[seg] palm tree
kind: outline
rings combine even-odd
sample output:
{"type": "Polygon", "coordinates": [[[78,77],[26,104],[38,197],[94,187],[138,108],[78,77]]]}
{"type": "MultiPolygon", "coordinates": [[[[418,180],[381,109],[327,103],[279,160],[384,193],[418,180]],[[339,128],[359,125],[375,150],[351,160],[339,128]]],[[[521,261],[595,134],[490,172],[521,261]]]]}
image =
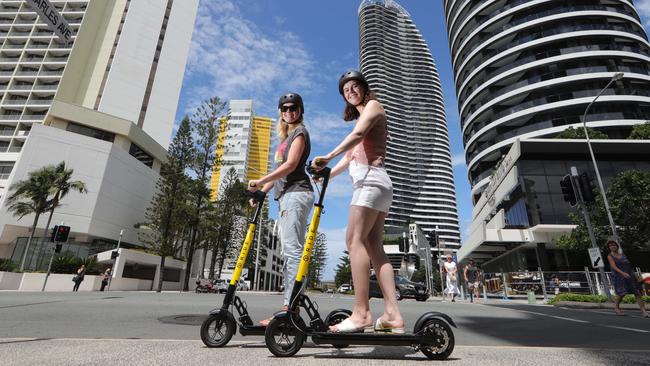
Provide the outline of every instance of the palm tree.
{"type": "Polygon", "coordinates": [[[66,169],[65,161],[61,161],[57,166],[53,168],[53,180],[49,189],[49,193],[54,195],[50,202],[49,214],[47,223],[45,227],[45,232],[44,239],[47,235],[47,229],[49,228],[55,208],[60,207],[60,202],[71,190],[76,191],[82,194],[87,193],[87,191],[85,183],[81,181],[70,181],[73,173],[73,169],[66,169]]]}
{"type": "Polygon", "coordinates": [[[20,270],[24,270],[24,266],[29,247],[35,233],[36,228],[40,215],[50,209],[51,200],[48,199],[51,193],[50,191],[54,177],[54,166],[47,166],[29,173],[28,178],[13,184],[10,189],[14,192],[7,198],[8,211],[12,212],[14,216],[18,216],[18,220],[22,219],[24,216],[34,214],[34,219],[26,246],[21,259],[20,270]]]}

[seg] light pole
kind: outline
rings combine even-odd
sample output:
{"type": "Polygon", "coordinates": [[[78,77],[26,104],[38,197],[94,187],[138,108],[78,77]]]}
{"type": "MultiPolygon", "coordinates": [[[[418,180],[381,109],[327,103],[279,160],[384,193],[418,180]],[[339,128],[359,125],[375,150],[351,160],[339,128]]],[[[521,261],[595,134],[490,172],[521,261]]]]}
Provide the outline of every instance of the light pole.
{"type": "MultiPolygon", "coordinates": [[[[113,259],[113,264],[109,278],[108,288],[107,289],[107,293],[108,291],[109,293],[111,285],[113,276],[114,278],[116,268],[117,256],[113,259]]],[[[123,234],[123,230],[120,230],[120,233],[117,245],[116,251],[119,256],[119,251],[122,238],[123,234]]]]}
{"type": "Polygon", "coordinates": [[[619,244],[619,251],[622,252],[622,246],[619,239],[614,221],[611,213],[606,194],[598,168],[588,133],[586,122],[587,114],[591,106],[608,87],[615,81],[621,80],[624,76],[624,72],[616,72],[605,86],[589,104],[585,110],[582,120],[587,143],[593,164],[599,186],[599,189],[602,196],[605,208],[611,228],[614,237],[619,244]]]}

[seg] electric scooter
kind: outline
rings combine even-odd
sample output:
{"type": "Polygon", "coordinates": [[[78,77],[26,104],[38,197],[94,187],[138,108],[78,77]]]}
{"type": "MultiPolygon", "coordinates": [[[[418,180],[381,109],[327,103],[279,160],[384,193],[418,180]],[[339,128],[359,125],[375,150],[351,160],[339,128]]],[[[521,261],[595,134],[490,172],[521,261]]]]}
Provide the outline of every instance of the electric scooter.
{"type": "Polygon", "coordinates": [[[255,326],[247,310],[247,306],[236,294],[237,286],[250,248],[255,234],[258,219],[261,212],[266,193],[262,191],[253,192],[247,191],[245,193],[257,203],[252,220],[248,224],[248,229],[236,263],[234,271],[227,290],[221,307],[212,310],[207,319],[203,322],[200,332],[201,338],[204,344],[208,347],[223,347],[230,341],[236,330],[238,322],[240,334],[244,336],[251,335],[263,335],[265,330],[264,326],[255,326]],[[238,313],[239,317],[237,322],[233,314],[229,309],[233,304],[238,313]]]}
{"type": "MultiPolygon", "coordinates": [[[[258,219],[261,212],[266,193],[259,190],[255,192],[246,191],[246,195],[250,197],[257,203],[253,218],[249,223],[247,233],[236,263],[235,268],[221,307],[211,310],[209,316],[202,324],[200,333],[203,343],[210,348],[222,347],[229,343],[239,325],[239,333],[243,336],[264,336],[266,327],[254,324],[247,310],[247,305],[236,295],[237,285],[252,242],[255,234],[258,219]],[[238,321],[236,321],[233,312],[228,309],[233,305],[238,313],[238,321]]],[[[325,323],[334,325],[348,317],[351,313],[345,309],[329,315],[325,323]]]]}
{"type": "Polygon", "coordinates": [[[337,348],[343,348],[352,344],[363,345],[410,346],[426,355],[429,359],[438,360],[447,359],[453,351],[455,343],[455,338],[450,325],[457,327],[448,315],[438,312],[427,312],[418,319],[414,327],[413,333],[397,334],[379,332],[369,333],[350,333],[328,332],[328,326],[342,321],[352,313],[348,310],[340,309],[335,310],[323,321],[318,312],[316,304],[310,300],[308,296],[301,293],[301,289],[307,272],[323,208],[323,201],[331,170],[327,167],[319,171],[308,168],[308,172],[315,178],[322,179],[322,188],[318,201],[314,204],[315,208],[310,225],[300,264],[290,299],[289,310],[276,312],[265,331],[265,343],[270,352],[278,357],[289,357],[295,355],[301,348],[305,340],[309,336],[315,344],[330,344],[337,348]],[[302,307],[306,312],[310,320],[308,326],[299,315],[297,310],[302,307]]]}

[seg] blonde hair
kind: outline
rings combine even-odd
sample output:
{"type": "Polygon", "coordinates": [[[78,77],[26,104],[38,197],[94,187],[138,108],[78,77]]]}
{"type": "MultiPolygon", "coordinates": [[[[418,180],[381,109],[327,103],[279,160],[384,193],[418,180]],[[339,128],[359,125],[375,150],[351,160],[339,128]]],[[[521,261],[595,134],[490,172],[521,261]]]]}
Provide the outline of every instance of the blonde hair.
{"type": "MultiPolygon", "coordinates": [[[[276,128],[278,136],[280,140],[280,141],[284,141],[287,137],[288,136],[289,124],[283,120],[282,114],[283,113],[279,112],[279,116],[277,126],[276,128]]],[[[299,121],[295,123],[301,125],[299,126],[305,127],[304,124],[303,116],[303,112],[301,109],[301,115],[300,113],[299,121]]]]}

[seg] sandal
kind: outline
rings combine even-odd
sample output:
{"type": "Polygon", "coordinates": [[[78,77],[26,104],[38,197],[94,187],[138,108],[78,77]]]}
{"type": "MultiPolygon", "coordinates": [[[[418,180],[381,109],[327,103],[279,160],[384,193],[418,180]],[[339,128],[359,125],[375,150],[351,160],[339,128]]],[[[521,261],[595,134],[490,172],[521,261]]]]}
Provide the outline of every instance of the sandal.
{"type": "Polygon", "coordinates": [[[396,327],[386,326],[382,323],[380,318],[378,318],[375,324],[374,330],[377,332],[389,333],[394,334],[404,334],[405,332],[404,327],[396,327]]]}
{"type": "Polygon", "coordinates": [[[267,327],[269,324],[274,318],[273,316],[266,319],[260,320],[259,323],[260,326],[267,327]]]}
{"type": "Polygon", "coordinates": [[[372,330],[372,325],[366,326],[356,327],[350,318],[346,318],[346,319],[339,323],[334,325],[335,330],[330,330],[330,332],[339,333],[360,333],[364,332],[368,330],[372,330]]]}

